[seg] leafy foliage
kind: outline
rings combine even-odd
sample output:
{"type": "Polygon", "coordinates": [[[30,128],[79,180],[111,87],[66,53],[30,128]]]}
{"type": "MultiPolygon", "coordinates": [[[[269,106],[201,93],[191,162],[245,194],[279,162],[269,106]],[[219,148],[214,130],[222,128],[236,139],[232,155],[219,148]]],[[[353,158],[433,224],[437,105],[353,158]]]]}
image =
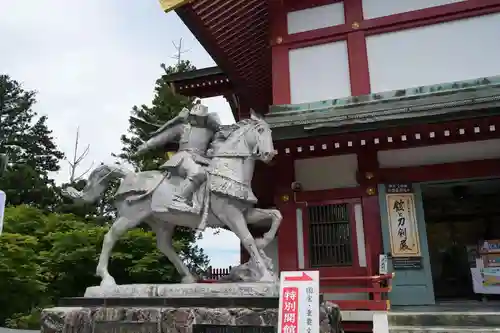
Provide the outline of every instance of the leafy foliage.
{"type": "MultiPolygon", "coordinates": [[[[7,208],[5,214],[5,231],[0,238],[0,285],[2,289],[0,296],[0,327],[4,322],[11,326],[21,328],[32,327],[31,321],[37,323],[33,316],[39,316],[39,309],[57,302],[62,297],[71,297],[82,296],[86,288],[91,285],[97,285],[100,281],[94,274],[103,238],[109,227],[86,222],[72,214],[47,214],[37,208],[22,205],[7,208]]],[[[180,277],[174,267],[156,247],[155,235],[151,232],[140,229],[130,230],[119,242],[114,249],[109,269],[119,284],[138,283],[165,283],[178,282],[180,277]]],[[[200,270],[206,269],[206,259],[199,248],[193,245],[188,237],[182,237],[174,243],[175,248],[186,256],[193,256],[198,259],[197,266],[200,270]]]]}
{"type": "MultiPolygon", "coordinates": [[[[174,93],[170,88],[166,80],[166,76],[163,76],[156,81],[154,98],[152,102],[152,106],[142,105],[140,107],[134,106],[132,110],[132,117],[129,118],[129,127],[127,135],[122,135],[121,140],[123,145],[122,152],[117,156],[121,159],[130,163],[138,170],[152,170],[156,169],[166,160],[165,151],[160,150],[151,152],[142,156],[134,156],[134,154],[142,143],[149,139],[151,132],[156,129],[154,125],[160,125],[175,117],[183,108],[191,108],[195,99],[190,98],[174,93]]],[[[194,70],[196,68],[188,61],[181,61],[176,66],[165,67],[166,75],[194,70]]]]}
{"type": "Polygon", "coordinates": [[[0,280],[2,292],[0,294],[0,323],[4,321],[16,313],[21,312],[34,306],[34,300],[39,300],[39,295],[46,290],[46,286],[41,277],[41,266],[37,259],[37,254],[35,249],[38,245],[38,241],[36,237],[13,233],[4,233],[0,239],[0,271],[0,280]]]}
{"type": "Polygon", "coordinates": [[[6,192],[9,205],[30,204],[45,209],[52,209],[57,201],[54,182],[49,177],[49,172],[59,171],[59,162],[65,155],[57,149],[51,133],[46,124],[47,116],[38,117],[33,108],[35,101],[35,92],[24,90],[18,82],[5,75],[0,75],[0,153],[7,154],[9,161],[6,171],[1,180],[2,189],[6,192]]]}

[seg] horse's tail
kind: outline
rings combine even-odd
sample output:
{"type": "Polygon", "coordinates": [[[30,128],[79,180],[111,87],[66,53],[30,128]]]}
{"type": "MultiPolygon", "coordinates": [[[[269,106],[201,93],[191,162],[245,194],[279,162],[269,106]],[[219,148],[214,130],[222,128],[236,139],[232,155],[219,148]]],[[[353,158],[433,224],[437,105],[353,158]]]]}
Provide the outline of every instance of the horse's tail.
{"type": "Polygon", "coordinates": [[[108,187],[111,180],[118,179],[122,179],[131,172],[117,165],[108,165],[102,164],[91,172],[88,178],[87,183],[83,190],[79,191],[73,187],[67,187],[62,190],[63,196],[67,197],[77,202],[84,203],[95,203],[102,195],[108,187]]]}

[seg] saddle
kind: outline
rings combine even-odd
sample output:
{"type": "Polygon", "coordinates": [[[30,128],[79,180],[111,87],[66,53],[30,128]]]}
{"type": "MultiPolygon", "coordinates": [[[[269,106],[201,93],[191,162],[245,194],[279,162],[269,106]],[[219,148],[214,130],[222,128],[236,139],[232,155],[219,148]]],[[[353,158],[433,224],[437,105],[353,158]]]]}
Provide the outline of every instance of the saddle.
{"type": "MultiPolygon", "coordinates": [[[[171,211],[177,211],[172,203],[175,195],[180,191],[179,185],[184,179],[178,176],[170,176],[172,177],[167,177],[162,181],[160,183],[152,193],[151,208],[153,212],[164,213],[171,211]]],[[[204,182],[193,194],[191,206],[193,207],[193,212],[185,212],[197,215],[202,215],[203,207],[206,191],[206,182],[204,182]]]]}

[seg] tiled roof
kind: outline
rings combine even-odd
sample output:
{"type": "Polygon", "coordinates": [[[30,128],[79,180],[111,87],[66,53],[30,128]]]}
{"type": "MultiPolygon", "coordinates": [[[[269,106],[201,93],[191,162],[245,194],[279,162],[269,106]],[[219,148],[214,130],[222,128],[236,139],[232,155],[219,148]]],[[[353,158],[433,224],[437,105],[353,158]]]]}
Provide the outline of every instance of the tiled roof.
{"type": "Polygon", "coordinates": [[[269,2],[265,0],[194,0],[175,11],[193,33],[223,71],[227,75],[237,91],[256,109],[268,108],[272,101],[270,36],[269,2]]]}

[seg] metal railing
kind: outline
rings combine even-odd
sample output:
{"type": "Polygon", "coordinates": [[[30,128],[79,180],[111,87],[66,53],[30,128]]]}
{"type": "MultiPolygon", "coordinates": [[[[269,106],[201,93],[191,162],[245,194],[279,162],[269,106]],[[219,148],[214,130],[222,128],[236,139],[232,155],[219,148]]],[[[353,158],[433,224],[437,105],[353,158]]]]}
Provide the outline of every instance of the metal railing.
{"type": "Polygon", "coordinates": [[[229,275],[230,271],[231,271],[232,267],[230,266],[226,268],[214,268],[210,266],[202,277],[199,282],[206,283],[211,283],[215,282],[219,280],[223,277],[229,275]]]}

